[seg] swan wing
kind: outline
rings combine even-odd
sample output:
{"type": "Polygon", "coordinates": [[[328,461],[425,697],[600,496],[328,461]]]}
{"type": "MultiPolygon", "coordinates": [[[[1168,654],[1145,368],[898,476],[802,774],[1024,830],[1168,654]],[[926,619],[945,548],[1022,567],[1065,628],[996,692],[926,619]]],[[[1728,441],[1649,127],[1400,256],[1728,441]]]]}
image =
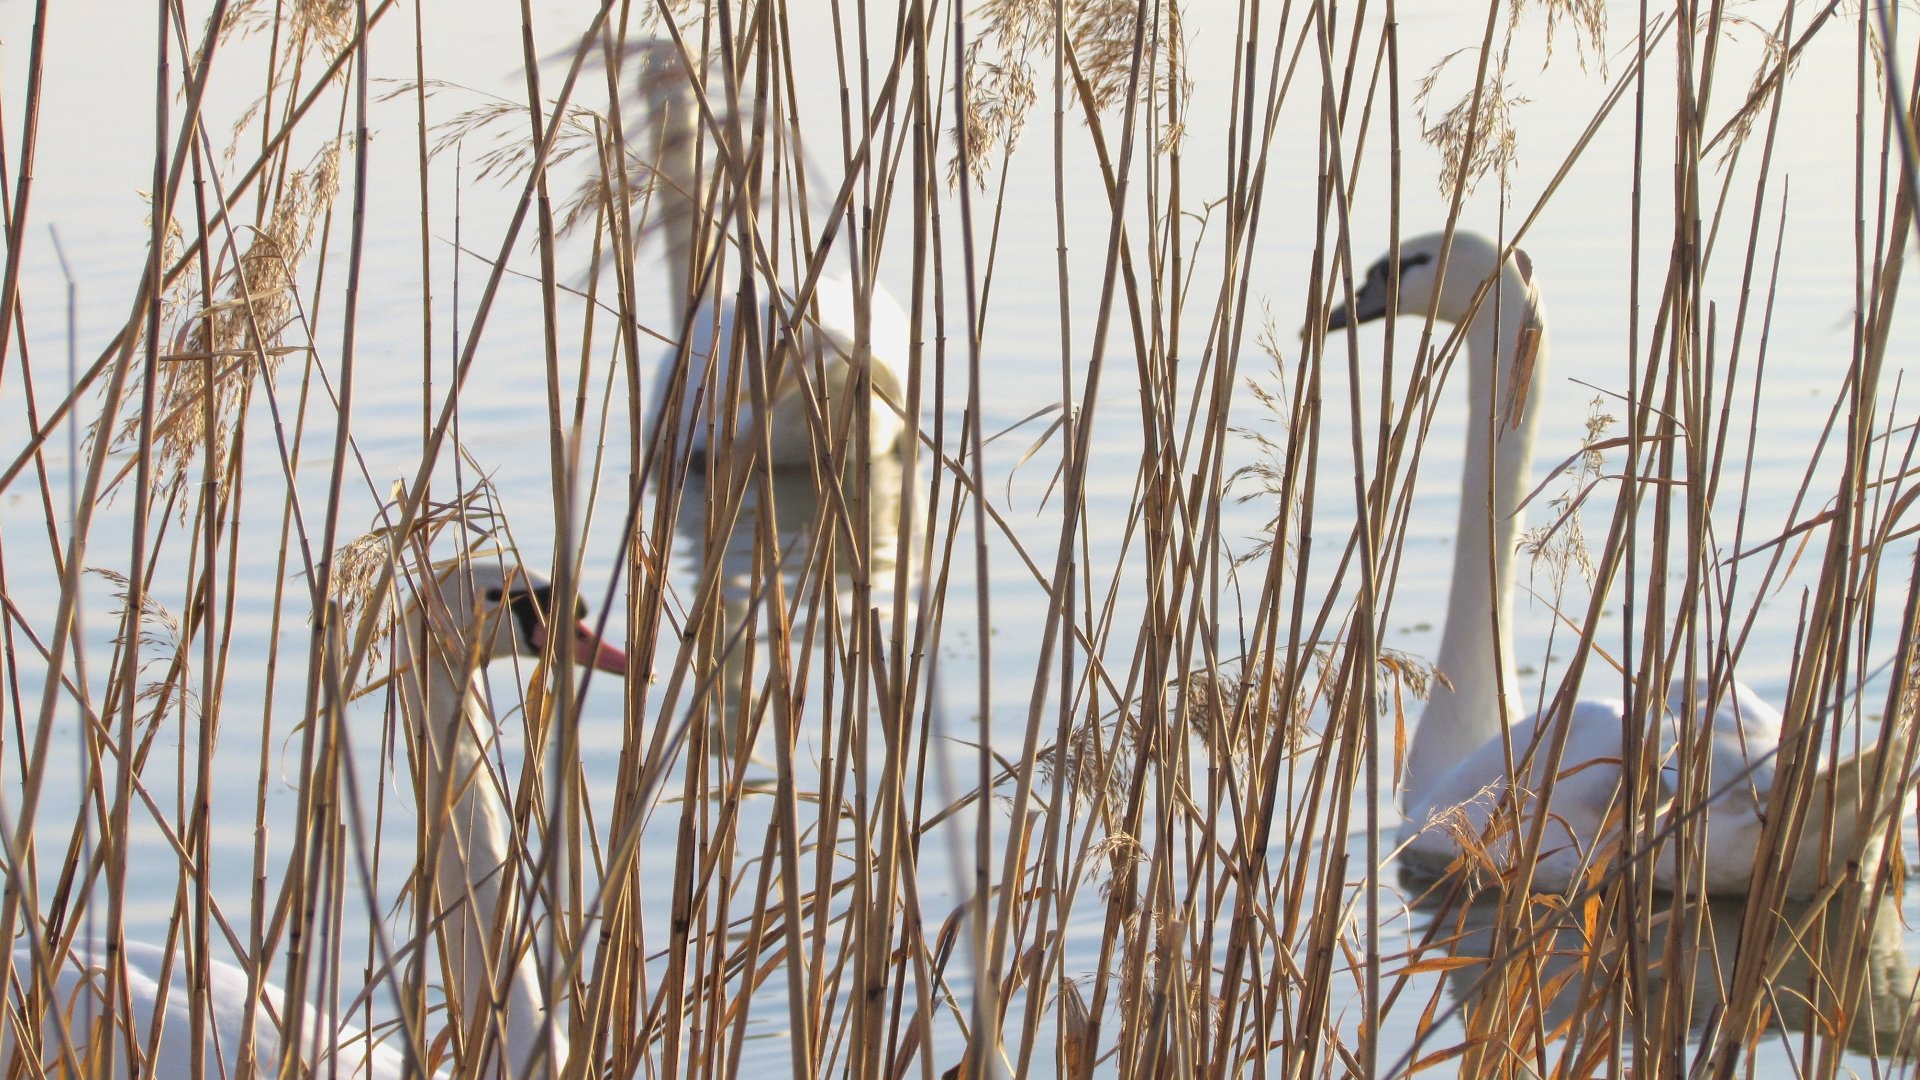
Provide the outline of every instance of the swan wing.
{"type": "Polygon", "coordinates": [[[1536,714],[1510,727],[1508,740],[1490,739],[1464,758],[1411,804],[1399,835],[1404,860],[1423,872],[1441,872],[1468,847],[1483,866],[1499,873],[1511,865],[1538,816],[1545,814],[1540,851],[1533,878],[1535,886],[1558,890],[1574,882],[1584,870],[1597,840],[1603,838],[1619,786],[1622,708],[1616,700],[1577,701],[1570,714],[1549,801],[1539,799],[1546,790],[1556,725],[1536,714]],[[1517,817],[1495,812],[1509,801],[1508,743],[1520,783],[1517,817]]]}
{"type": "MultiPolygon", "coordinates": [[[[143,1074],[161,1077],[192,1076],[194,1036],[186,960],[181,954],[149,943],[127,942],[124,946],[127,996],[132,1006],[133,1039],[143,1047],[148,1045],[156,1011],[161,1014],[158,1054],[143,1074]]],[[[249,1013],[253,1015],[256,1064],[261,1075],[277,1074],[282,1053],[280,1020],[285,1005],[279,987],[263,982],[259,1004],[249,996],[249,973],[235,964],[212,959],[208,965],[208,1022],[203,1036],[209,1072],[236,1076],[241,1035],[249,1013]]],[[[52,1008],[63,1016],[77,1056],[84,1060],[94,1020],[114,1015],[104,998],[107,984],[104,946],[77,946],[60,962],[52,1008]]],[[[324,1049],[312,1058],[329,1066],[328,1073],[360,1080],[382,1080],[404,1076],[404,1056],[391,1046],[375,1043],[350,1023],[330,1031],[319,1011],[307,1006],[304,1027],[309,1034],[319,1032],[324,1049]]],[[[42,1025],[42,1064],[52,1069],[61,1061],[58,1019],[51,1010],[42,1025]]],[[[34,966],[29,948],[17,946],[12,959],[16,979],[24,981],[34,966]]],[[[0,1030],[0,1061],[14,1057],[13,1029],[0,1030]]],[[[116,1053],[116,1076],[129,1075],[123,1049],[116,1053]]]]}

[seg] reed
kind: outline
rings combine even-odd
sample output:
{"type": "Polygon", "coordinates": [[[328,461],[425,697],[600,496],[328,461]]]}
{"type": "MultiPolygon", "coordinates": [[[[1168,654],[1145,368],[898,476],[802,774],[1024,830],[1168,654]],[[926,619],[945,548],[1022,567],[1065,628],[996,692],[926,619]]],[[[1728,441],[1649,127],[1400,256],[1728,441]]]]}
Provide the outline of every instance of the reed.
{"type": "MultiPolygon", "coordinates": [[[[92,150],[142,160],[150,211],[137,265],[79,265],[69,286],[41,273],[47,178],[90,165],[41,157],[42,137],[84,105],[55,95],[82,14],[44,1],[16,13],[0,163],[7,256],[0,285],[0,747],[0,930],[15,946],[0,1044],[6,1075],[601,1075],[989,1076],[1909,1074],[1920,1037],[1906,882],[1915,778],[1920,566],[1912,509],[1920,426],[1904,396],[1900,282],[1914,224],[1910,146],[1920,59],[1885,20],[1842,7],[1487,2],[1457,24],[1374,3],[1189,6],[1165,0],[901,0],[896,6],[609,0],[583,12],[519,4],[513,87],[468,88],[455,62],[482,16],[418,1],[161,4],[121,98],[149,101],[151,142],[92,150]],[[1591,404],[1543,424],[1524,543],[1519,698],[1565,719],[1582,684],[1626,703],[1614,833],[1564,893],[1535,889],[1542,830],[1506,806],[1486,830],[1449,816],[1461,857],[1437,882],[1403,875],[1394,845],[1408,740],[1434,687],[1435,497],[1462,429],[1463,337],[1429,317],[1355,335],[1324,329],[1377,254],[1420,232],[1474,228],[1563,258],[1540,270],[1568,327],[1549,395],[1591,404]],[[1700,733],[1662,742],[1668,683],[1736,674],[1779,691],[1785,725],[1744,901],[1660,892],[1654,867],[1703,882],[1713,797],[1750,778],[1710,774],[1700,733]],[[458,618],[460,568],[506,558],[543,574],[544,656],[491,666],[473,775],[452,772],[409,719],[434,618],[458,618]],[[435,867],[473,842],[467,790],[505,809],[507,863],[461,894],[435,867]],[[570,663],[574,611],[629,652],[625,680],[570,663]],[[1787,895],[1799,851],[1845,852],[1811,898],[1787,895]],[[1580,103],[1584,124],[1540,119],[1533,96],[1580,103]],[[1844,336],[1786,325],[1813,309],[1848,321],[1844,336]],[[523,980],[541,995],[529,1037],[513,1002],[523,980]],[[1856,829],[1840,810],[1843,783],[1870,809],[1856,829]],[[1848,169],[1819,137],[1848,127],[1848,169]],[[1851,227],[1811,243],[1801,218],[1851,227]]],[[[1564,734],[1511,756],[1557,762],[1564,734]]]]}

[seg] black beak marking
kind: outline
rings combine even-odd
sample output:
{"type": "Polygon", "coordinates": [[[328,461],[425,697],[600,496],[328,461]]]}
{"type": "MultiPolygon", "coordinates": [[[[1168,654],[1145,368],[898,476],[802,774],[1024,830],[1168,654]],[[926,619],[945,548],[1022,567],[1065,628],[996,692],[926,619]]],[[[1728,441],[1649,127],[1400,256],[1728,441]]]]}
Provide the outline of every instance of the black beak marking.
{"type": "MultiPolygon", "coordinates": [[[[1327,330],[1333,331],[1383,318],[1390,314],[1388,303],[1389,282],[1392,269],[1389,259],[1383,258],[1371,266],[1356,293],[1351,311],[1343,304],[1335,307],[1328,313],[1327,330]]],[[[1401,273],[1433,261],[1432,253],[1417,252],[1404,255],[1400,264],[1401,273]]]]}
{"type": "Polygon", "coordinates": [[[1365,286],[1356,293],[1352,310],[1343,304],[1335,307],[1328,313],[1327,330],[1332,331],[1343,329],[1351,325],[1359,325],[1382,318],[1387,314],[1384,282],[1375,284],[1371,277],[1365,286]]]}
{"type": "Polygon", "coordinates": [[[546,613],[552,609],[552,586],[538,586],[529,588],[512,590],[508,598],[509,610],[515,620],[521,641],[529,652],[533,652],[533,643],[541,639],[540,631],[547,625],[546,613]]]}

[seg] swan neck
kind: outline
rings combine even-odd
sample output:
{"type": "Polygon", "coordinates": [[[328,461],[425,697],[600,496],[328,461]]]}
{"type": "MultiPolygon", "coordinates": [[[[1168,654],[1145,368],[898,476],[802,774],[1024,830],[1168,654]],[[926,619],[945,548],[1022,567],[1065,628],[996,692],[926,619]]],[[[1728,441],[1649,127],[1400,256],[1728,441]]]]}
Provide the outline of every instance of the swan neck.
{"type": "Polygon", "coordinates": [[[700,136],[692,94],[677,88],[659,93],[652,104],[658,118],[655,198],[666,248],[670,308],[677,318],[685,314],[691,302],[692,262],[698,248],[695,241],[700,194],[696,149],[700,136]]]}
{"type": "MultiPolygon", "coordinates": [[[[502,1044],[513,1063],[509,1075],[519,1077],[547,1075],[542,1063],[529,1057],[547,1020],[549,999],[533,953],[533,935],[515,884],[519,877],[511,839],[515,824],[485,751],[496,728],[481,669],[460,659],[468,650],[437,635],[429,641],[419,607],[413,607],[403,621],[395,658],[403,675],[396,680],[400,707],[424,762],[426,794],[421,811],[429,821],[424,833],[435,846],[436,916],[446,915],[443,926],[449,995],[459,1000],[468,1040],[481,1040],[494,1009],[499,966],[511,963],[505,987],[502,1044]],[[496,954],[499,941],[523,946],[517,961],[504,960],[496,954]]],[[[551,1041],[551,1061],[566,1059],[565,1031],[556,1028],[551,1041]]]]}
{"type": "Polygon", "coordinates": [[[1524,522],[1520,507],[1527,494],[1539,399],[1547,358],[1544,310],[1511,260],[1466,329],[1468,398],[1467,434],[1448,605],[1436,664],[1450,686],[1436,680],[1408,755],[1406,785],[1412,806],[1463,757],[1497,736],[1517,715],[1519,692],[1511,632],[1518,542],[1524,522]],[[1515,373],[1525,379],[1517,423],[1513,418],[1515,373]]]}

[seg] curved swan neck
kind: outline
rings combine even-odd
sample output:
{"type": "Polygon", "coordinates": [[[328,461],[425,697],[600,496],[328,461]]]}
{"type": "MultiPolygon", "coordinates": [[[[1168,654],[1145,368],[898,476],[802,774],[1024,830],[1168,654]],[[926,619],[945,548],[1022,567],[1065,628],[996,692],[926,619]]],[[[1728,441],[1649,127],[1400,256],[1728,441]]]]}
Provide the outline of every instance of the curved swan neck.
{"type": "MultiPolygon", "coordinates": [[[[1539,398],[1547,361],[1544,307],[1513,259],[1508,260],[1465,331],[1468,396],[1467,434],[1450,591],[1437,664],[1451,687],[1436,682],[1410,748],[1405,779],[1412,805],[1466,754],[1497,736],[1518,705],[1518,684],[1511,637],[1517,543],[1524,520],[1519,508],[1527,493],[1539,398]],[[1516,375],[1526,381],[1519,387],[1525,403],[1512,401],[1516,375]]],[[[1486,270],[1458,264],[1449,272],[1477,285],[1486,270]]]]}
{"type": "Polygon", "coordinates": [[[425,760],[427,835],[439,837],[433,872],[438,896],[435,915],[444,911],[450,997],[457,995],[469,1040],[479,1041],[493,1006],[499,965],[511,964],[505,995],[503,1044],[513,1077],[547,1075],[542,1060],[561,1061],[567,1056],[564,1030],[555,1028],[549,1054],[536,1061],[529,1057],[547,1020],[549,998],[530,949],[516,961],[503,961],[497,954],[498,942],[525,943],[527,920],[516,892],[504,888],[515,876],[511,812],[497,793],[484,748],[495,727],[481,672],[449,654],[454,641],[427,638],[420,609],[414,606],[403,620],[395,662],[404,674],[396,680],[400,707],[425,760]]]}
{"type": "Polygon", "coordinates": [[[653,71],[649,97],[656,124],[654,199],[667,249],[669,298],[676,316],[684,313],[690,301],[691,264],[698,247],[695,241],[701,198],[696,149],[700,138],[695,102],[687,87],[676,55],[664,58],[665,70],[653,71]]]}

